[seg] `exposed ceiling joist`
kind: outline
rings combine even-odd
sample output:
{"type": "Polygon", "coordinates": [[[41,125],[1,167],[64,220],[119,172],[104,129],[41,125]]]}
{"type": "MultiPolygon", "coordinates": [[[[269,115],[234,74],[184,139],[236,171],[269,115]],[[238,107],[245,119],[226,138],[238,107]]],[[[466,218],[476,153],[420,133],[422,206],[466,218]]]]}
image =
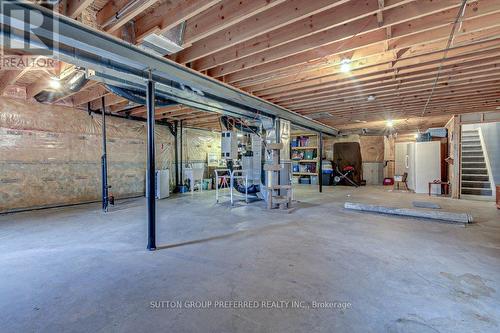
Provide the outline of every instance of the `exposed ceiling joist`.
{"type": "Polygon", "coordinates": [[[163,32],[173,28],[183,22],[195,16],[220,2],[222,0],[174,0],[171,2],[166,2],[146,13],[136,20],[135,29],[135,35],[138,43],[151,32],[163,32]]]}
{"type": "Polygon", "coordinates": [[[125,24],[138,16],[150,7],[154,5],[159,0],[111,0],[97,13],[96,17],[98,25],[103,27],[104,30],[110,33],[113,33],[119,29],[125,24]]]}
{"type": "Polygon", "coordinates": [[[87,8],[91,5],[94,0],[67,0],[66,7],[66,14],[67,16],[72,18],[76,18],[87,8]]]}
{"type": "Polygon", "coordinates": [[[257,35],[264,34],[270,31],[299,20],[307,16],[333,7],[342,3],[348,2],[345,0],[317,0],[313,1],[305,0],[290,0],[268,10],[253,16],[250,18],[207,37],[195,43],[190,47],[178,53],[175,58],[179,63],[188,63],[210,54],[232,46],[250,39],[257,35]]]}

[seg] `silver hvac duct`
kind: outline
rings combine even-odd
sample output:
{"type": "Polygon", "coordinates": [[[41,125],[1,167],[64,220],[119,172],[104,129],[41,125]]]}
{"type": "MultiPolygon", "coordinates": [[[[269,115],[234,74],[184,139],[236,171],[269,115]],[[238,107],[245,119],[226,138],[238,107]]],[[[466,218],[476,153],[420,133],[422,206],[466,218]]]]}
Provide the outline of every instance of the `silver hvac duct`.
{"type": "MultiPolygon", "coordinates": [[[[40,16],[43,22],[41,26],[29,27],[30,31],[25,31],[26,24],[24,20],[13,17],[4,11],[0,15],[2,44],[12,45],[12,41],[28,42],[45,48],[53,53],[53,57],[79,67],[87,68],[90,78],[94,78],[108,84],[131,89],[140,86],[143,90],[149,78],[156,83],[155,88],[157,92],[165,95],[173,101],[204,110],[240,117],[261,118],[281,118],[308,129],[330,135],[337,135],[336,129],[281,107],[190,69],[166,58],[155,56],[135,46],[47,9],[28,2],[3,2],[9,6],[10,14],[14,11],[25,12],[25,17],[40,16]],[[54,27],[59,28],[55,32],[54,27]]],[[[29,49],[24,52],[36,54],[39,50],[29,49]]]]}

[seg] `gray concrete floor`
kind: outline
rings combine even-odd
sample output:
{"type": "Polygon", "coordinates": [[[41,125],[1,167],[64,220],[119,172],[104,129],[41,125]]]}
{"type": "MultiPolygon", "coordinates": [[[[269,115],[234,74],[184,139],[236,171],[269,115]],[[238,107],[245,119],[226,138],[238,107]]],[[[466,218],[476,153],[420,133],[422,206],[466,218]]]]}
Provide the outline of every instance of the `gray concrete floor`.
{"type": "Polygon", "coordinates": [[[352,332],[500,332],[500,215],[492,203],[436,198],[400,192],[389,192],[379,187],[353,188],[347,187],[327,188],[321,196],[314,188],[302,186],[297,191],[298,209],[290,215],[265,211],[260,203],[230,207],[226,204],[215,205],[214,192],[180,196],[158,201],[158,244],[172,246],[153,252],[146,251],[146,212],[143,199],[121,201],[107,214],[102,213],[97,204],[20,213],[0,216],[0,332],[352,332]],[[478,223],[465,227],[422,220],[347,211],[341,207],[346,200],[350,201],[411,207],[411,200],[428,200],[439,203],[444,210],[471,211],[478,223]],[[259,308],[223,308],[215,301],[258,301],[259,308]],[[264,309],[262,301],[297,301],[283,308],[264,309]],[[346,308],[313,308],[313,302],[338,302],[346,308]],[[151,308],[151,301],[181,302],[174,307],[151,308]],[[188,308],[190,301],[212,301],[210,308],[188,308]]]}

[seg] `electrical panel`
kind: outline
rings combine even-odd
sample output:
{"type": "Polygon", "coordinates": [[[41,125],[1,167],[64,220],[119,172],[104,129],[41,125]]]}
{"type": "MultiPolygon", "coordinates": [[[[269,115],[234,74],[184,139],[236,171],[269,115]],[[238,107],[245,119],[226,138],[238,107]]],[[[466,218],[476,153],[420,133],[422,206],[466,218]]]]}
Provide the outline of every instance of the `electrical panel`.
{"type": "Polygon", "coordinates": [[[222,151],[221,155],[222,159],[227,159],[225,160],[233,159],[237,159],[238,157],[238,144],[237,135],[235,131],[223,131],[221,134],[221,151],[222,151]]]}

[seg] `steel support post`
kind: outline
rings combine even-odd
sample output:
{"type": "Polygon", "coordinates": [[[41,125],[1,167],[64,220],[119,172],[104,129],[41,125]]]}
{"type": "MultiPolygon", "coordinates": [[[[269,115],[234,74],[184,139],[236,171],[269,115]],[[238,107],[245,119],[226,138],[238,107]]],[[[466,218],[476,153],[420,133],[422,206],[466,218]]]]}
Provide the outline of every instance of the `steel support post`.
{"type": "Polygon", "coordinates": [[[154,94],[154,82],[150,79],[147,84],[147,102],[146,100],[147,108],[147,157],[146,180],[146,192],[148,216],[148,240],[147,249],[151,251],[156,249],[156,209],[155,190],[156,186],[155,167],[155,152],[154,131],[155,117],[154,113],[155,109],[154,102],[155,99],[154,94]]]}
{"type": "Polygon", "coordinates": [[[319,191],[320,193],[323,191],[322,178],[322,169],[323,145],[323,134],[324,133],[320,132],[318,138],[319,149],[318,150],[318,157],[317,155],[318,161],[319,162],[318,165],[319,165],[318,176],[319,191]]]}
{"type": "Polygon", "coordinates": [[[109,205],[108,199],[109,197],[108,192],[107,169],[107,148],[106,125],[106,121],[105,108],[106,110],[105,101],[104,95],[101,99],[102,105],[102,110],[101,108],[102,116],[102,152],[101,161],[102,183],[102,208],[104,212],[108,212],[108,203],[109,205]]]}

